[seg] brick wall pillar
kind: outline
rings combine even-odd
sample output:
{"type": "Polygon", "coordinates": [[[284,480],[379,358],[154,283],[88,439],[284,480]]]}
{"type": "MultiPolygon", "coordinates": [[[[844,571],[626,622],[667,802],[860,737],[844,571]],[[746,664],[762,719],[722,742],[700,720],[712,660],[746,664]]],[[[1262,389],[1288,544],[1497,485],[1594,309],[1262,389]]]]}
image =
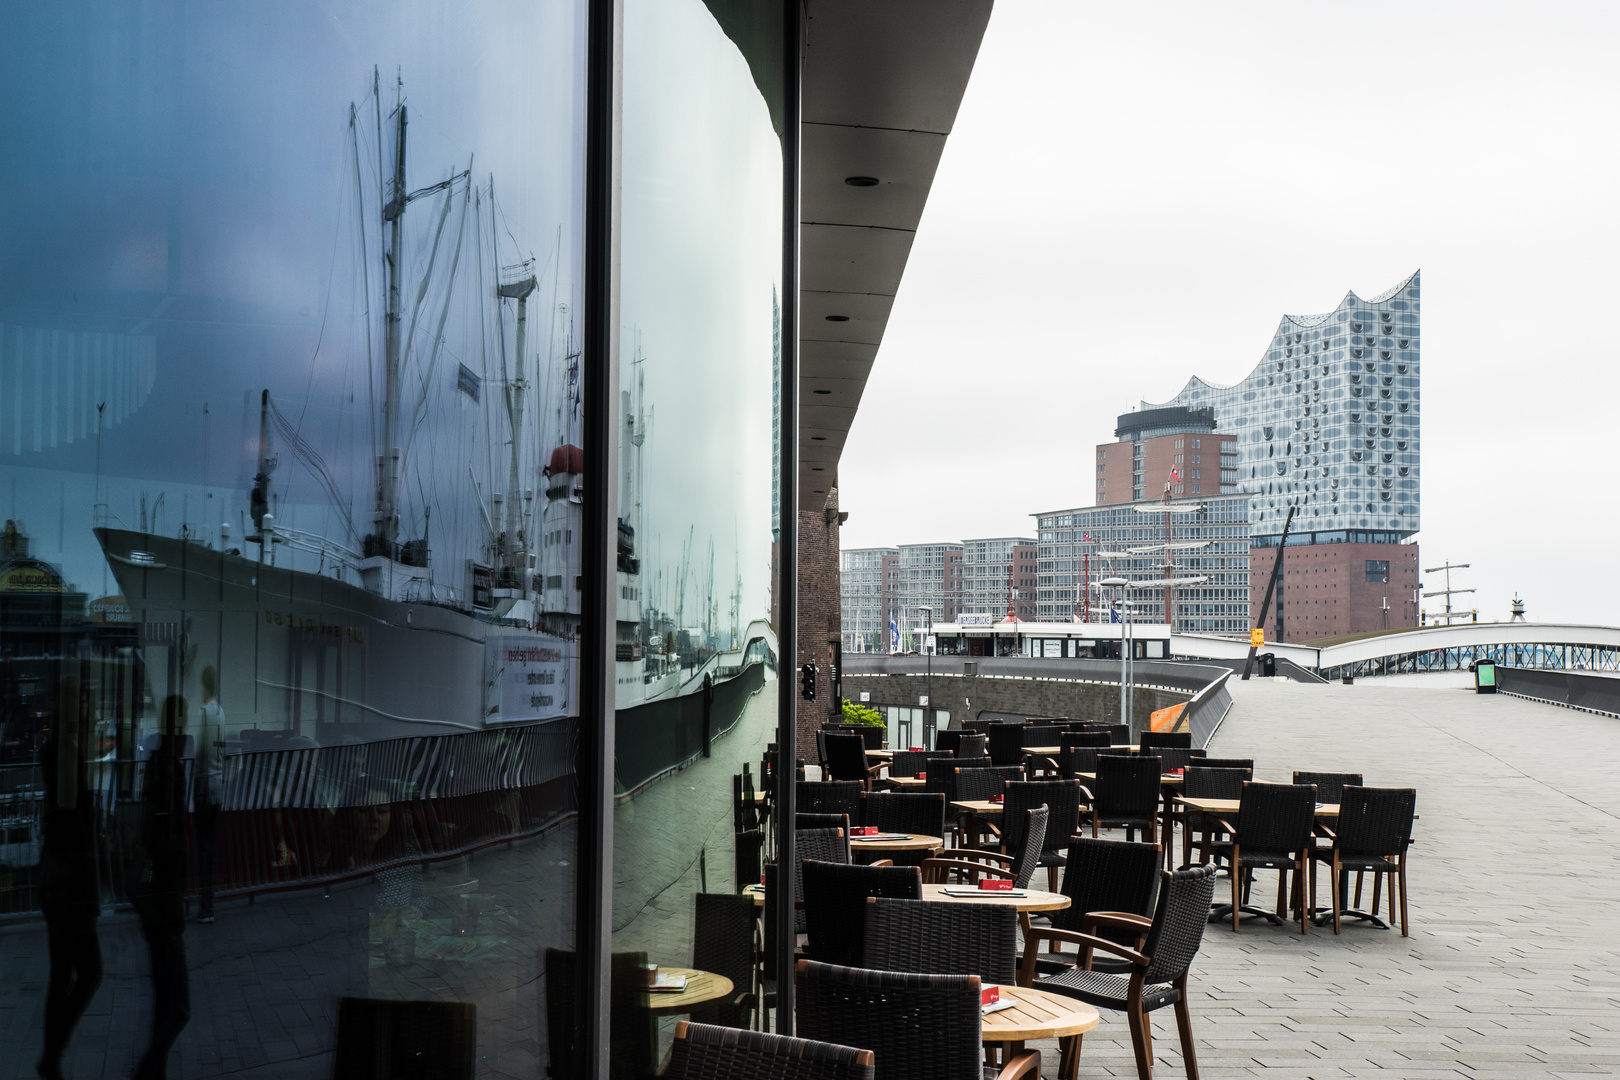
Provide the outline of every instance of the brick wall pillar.
{"type": "Polygon", "coordinates": [[[836,484],[830,487],[824,509],[798,513],[798,655],[780,676],[798,682],[798,666],[813,659],[818,668],[815,702],[798,701],[798,756],[810,764],[816,764],[815,733],[828,716],[833,703],[828,640],[841,638],[840,537],[841,516],[838,509],[838,490],[836,484]]]}

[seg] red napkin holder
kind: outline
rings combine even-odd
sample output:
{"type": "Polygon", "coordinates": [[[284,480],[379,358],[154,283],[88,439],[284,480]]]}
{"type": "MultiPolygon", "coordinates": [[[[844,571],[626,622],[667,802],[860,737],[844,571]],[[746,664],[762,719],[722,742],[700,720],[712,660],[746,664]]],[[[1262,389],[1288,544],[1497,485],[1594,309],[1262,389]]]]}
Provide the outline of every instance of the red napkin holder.
{"type": "Polygon", "coordinates": [[[989,801],[992,803],[1004,803],[1005,795],[995,795],[990,797],[989,801]]]}
{"type": "Polygon", "coordinates": [[[980,882],[980,888],[985,891],[1012,891],[1016,882],[1010,879],[991,878],[987,878],[980,882]]]}
{"type": "Polygon", "coordinates": [[[908,749],[913,752],[923,752],[924,748],[921,746],[912,746],[908,749]]]}
{"type": "Polygon", "coordinates": [[[994,985],[981,989],[981,1007],[994,1004],[1000,1002],[1000,993],[999,986],[994,985]]]}
{"type": "Polygon", "coordinates": [[[853,827],[850,831],[851,836],[876,836],[879,830],[874,826],[862,826],[860,827],[853,827]]]}
{"type": "Polygon", "coordinates": [[[926,773],[920,772],[917,773],[915,778],[921,780],[926,780],[926,773]]]}

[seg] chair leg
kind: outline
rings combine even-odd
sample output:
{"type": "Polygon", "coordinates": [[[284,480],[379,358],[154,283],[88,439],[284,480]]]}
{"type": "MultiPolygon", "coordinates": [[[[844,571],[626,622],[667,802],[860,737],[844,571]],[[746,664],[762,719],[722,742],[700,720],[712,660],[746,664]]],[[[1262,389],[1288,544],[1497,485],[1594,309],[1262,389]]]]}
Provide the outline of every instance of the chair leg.
{"type": "Polygon", "coordinates": [[[1308,851],[1302,849],[1298,866],[1295,873],[1300,911],[1301,933],[1308,936],[1311,922],[1311,909],[1312,899],[1309,879],[1306,874],[1305,860],[1309,857],[1308,851]]]}
{"type": "Polygon", "coordinates": [[[1398,875],[1400,892],[1400,913],[1402,936],[1407,938],[1408,934],[1407,887],[1405,871],[1405,859],[1403,854],[1400,858],[1398,875]]]}
{"type": "Polygon", "coordinates": [[[1180,995],[1174,1006],[1187,1080],[1198,1080],[1198,1070],[1195,1047],[1190,1020],[1190,1010],[1187,999],[1187,991],[1184,978],[1180,986],[1180,995]]]}
{"type": "Polygon", "coordinates": [[[1240,896],[1242,889],[1243,872],[1234,853],[1230,875],[1232,887],[1232,922],[1234,933],[1239,932],[1239,927],[1241,911],[1240,896]]]}
{"type": "Polygon", "coordinates": [[[1128,1005],[1127,1013],[1139,1080],[1151,1080],[1152,1073],[1150,1056],[1146,1043],[1146,1017],[1139,1000],[1128,1005]]]}
{"type": "Polygon", "coordinates": [[[1332,894],[1332,903],[1334,934],[1341,934],[1341,917],[1342,899],[1341,890],[1347,888],[1348,882],[1348,877],[1340,866],[1336,856],[1331,866],[1333,883],[1332,894]]]}
{"type": "Polygon", "coordinates": [[[1391,871],[1388,875],[1389,879],[1388,899],[1389,915],[1387,921],[1392,925],[1396,922],[1396,879],[1395,872],[1391,871]]]}
{"type": "Polygon", "coordinates": [[[1279,870],[1278,893],[1276,912],[1279,918],[1285,918],[1286,907],[1288,900],[1288,886],[1289,870],[1279,870]]]}
{"type": "Polygon", "coordinates": [[[1381,900],[1381,891],[1384,877],[1383,873],[1375,872],[1373,876],[1372,899],[1370,908],[1368,910],[1376,914],[1380,906],[1381,900]]]}
{"type": "Polygon", "coordinates": [[[1048,883],[1049,887],[1048,891],[1055,893],[1058,891],[1058,868],[1056,865],[1048,866],[1048,883]]]}

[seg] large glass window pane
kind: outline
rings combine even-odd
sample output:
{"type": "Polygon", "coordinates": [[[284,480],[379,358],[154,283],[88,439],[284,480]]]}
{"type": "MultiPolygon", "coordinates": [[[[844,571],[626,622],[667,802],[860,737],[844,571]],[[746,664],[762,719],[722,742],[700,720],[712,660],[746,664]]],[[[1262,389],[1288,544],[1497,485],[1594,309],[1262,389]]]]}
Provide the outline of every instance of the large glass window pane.
{"type": "Polygon", "coordinates": [[[347,1053],[434,1062],[475,1057],[477,1075],[542,1076],[548,1059],[547,951],[572,949],[575,683],[577,488],[577,384],[583,4],[69,2],[0,7],[0,387],[0,907],[27,927],[8,936],[0,988],[8,1061],[45,1064],[82,1075],[157,1074],[353,1075],[347,1053]]]}
{"type": "Polygon", "coordinates": [[[662,1040],[679,1017],[747,1026],[752,1018],[734,1000],[752,991],[752,967],[718,971],[719,957],[753,935],[752,896],[738,897],[739,888],[758,882],[758,845],[758,819],[751,802],[734,814],[734,777],[758,789],[762,756],[776,733],[776,636],[771,623],[776,466],[773,460],[781,296],[782,155],[769,72],[779,70],[779,37],[722,24],[701,0],[633,0],[625,5],[624,47],[619,622],[613,951],[667,969],[698,968],[732,980],[733,992],[678,1014],[655,1002],[662,1040]]]}

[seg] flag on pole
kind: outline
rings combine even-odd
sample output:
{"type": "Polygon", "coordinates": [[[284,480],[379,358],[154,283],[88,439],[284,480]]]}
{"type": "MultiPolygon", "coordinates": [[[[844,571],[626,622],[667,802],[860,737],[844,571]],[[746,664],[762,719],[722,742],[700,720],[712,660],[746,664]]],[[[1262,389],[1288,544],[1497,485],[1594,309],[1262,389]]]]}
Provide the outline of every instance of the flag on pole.
{"type": "Polygon", "coordinates": [[[898,653],[900,646],[899,632],[895,618],[891,615],[889,622],[890,650],[891,653],[898,653]]]}
{"type": "Polygon", "coordinates": [[[1094,542],[1092,538],[1089,533],[1083,533],[1083,542],[1090,543],[1094,542]]]}
{"type": "Polygon", "coordinates": [[[1177,469],[1173,465],[1169,475],[1173,481],[1180,482],[1181,478],[1177,469]]]}

